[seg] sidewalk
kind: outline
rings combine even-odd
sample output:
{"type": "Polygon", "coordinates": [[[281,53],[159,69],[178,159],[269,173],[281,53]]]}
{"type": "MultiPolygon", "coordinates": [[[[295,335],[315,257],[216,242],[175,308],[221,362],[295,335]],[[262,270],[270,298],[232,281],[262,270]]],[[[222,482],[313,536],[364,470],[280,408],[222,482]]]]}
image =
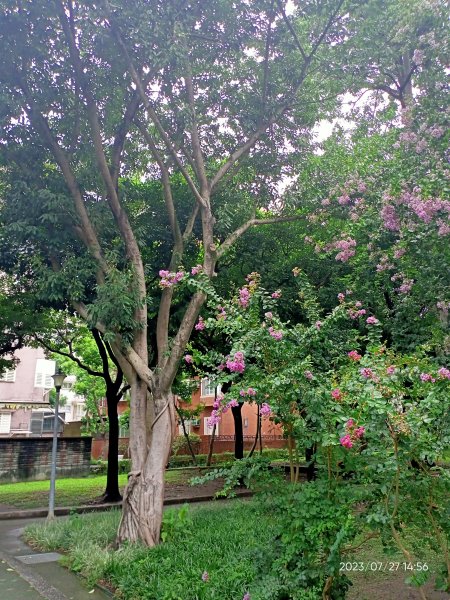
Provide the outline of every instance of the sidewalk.
{"type": "Polygon", "coordinates": [[[32,550],[20,537],[25,527],[29,524],[36,522],[36,519],[6,520],[0,522],[0,589],[1,598],[5,600],[110,600],[110,596],[97,589],[87,589],[81,579],[58,564],[60,556],[58,553],[42,553],[32,550]]]}

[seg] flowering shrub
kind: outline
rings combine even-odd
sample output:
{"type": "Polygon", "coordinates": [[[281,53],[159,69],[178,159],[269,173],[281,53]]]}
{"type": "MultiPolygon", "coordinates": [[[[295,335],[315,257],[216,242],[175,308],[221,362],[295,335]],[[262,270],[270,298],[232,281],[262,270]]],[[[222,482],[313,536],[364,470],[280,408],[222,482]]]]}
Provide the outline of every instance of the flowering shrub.
{"type": "MultiPolygon", "coordinates": [[[[341,552],[349,553],[354,537],[363,532],[370,537],[380,536],[387,545],[396,545],[408,563],[414,564],[415,548],[409,548],[404,535],[409,527],[423,532],[424,543],[440,544],[442,556],[446,556],[450,527],[446,514],[449,507],[445,492],[450,479],[446,470],[437,465],[450,440],[450,418],[448,400],[450,392],[450,370],[417,351],[414,355],[402,355],[388,348],[382,340],[382,323],[372,314],[363,321],[354,314],[365,310],[360,301],[352,301],[351,290],[339,293],[337,306],[328,314],[322,313],[304,274],[298,270],[294,273],[308,322],[292,326],[281,322],[277,314],[277,298],[260,287],[256,279],[243,303],[240,289],[237,298],[222,303],[221,310],[227,314],[227,320],[207,319],[207,323],[228,336],[234,344],[229,356],[215,356],[216,372],[231,381],[229,392],[215,402],[211,423],[219,421],[222,413],[242,401],[258,402],[261,416],[280,424],[288,441],[293,489],[283,486],[277,497],[270,493],[271,510],[279,511],[280,525],[270,576],[276,575],[279,597],[313,597],[344,598],[349,581],[339,570],[341,552]],[[316,467],[316,481],[298,487],[300,458],[308,448],[316,467]],[[302,596],[299,587],[317,595],[302,596]]],[[[436,583],[442,589],[449,589],[450,564],[446,561],[436,583]]],[[[421,587],[429,574],[413,570],[410,580],[421,587]]],[[[253,465],[244,461],[239,467],[240,481],[253,465]]],[[[229,475],[228,490],[236,479],[229,475]]]]}

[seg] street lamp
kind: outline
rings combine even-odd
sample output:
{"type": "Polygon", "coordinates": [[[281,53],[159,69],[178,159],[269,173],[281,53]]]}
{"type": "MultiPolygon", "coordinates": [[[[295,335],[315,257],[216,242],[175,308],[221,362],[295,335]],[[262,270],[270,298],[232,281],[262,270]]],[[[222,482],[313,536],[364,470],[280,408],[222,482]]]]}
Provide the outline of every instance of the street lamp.
{"type": "Polygon", "coordinates": [[[47,520],[54,520],[55,489],[56,477],[57,447],[57,442],[59,423],[59,416],[58,412],[59,408],[60,391],[64,380],[66,376],[60,369],[58,363],[56,363],[55,373],[52,377],[54,382],[54,386],[56,390],[56,395],[54,411],[54,421],[52,445],[51,468],[50,490],[49,499],[49,507],[47,520]]]}

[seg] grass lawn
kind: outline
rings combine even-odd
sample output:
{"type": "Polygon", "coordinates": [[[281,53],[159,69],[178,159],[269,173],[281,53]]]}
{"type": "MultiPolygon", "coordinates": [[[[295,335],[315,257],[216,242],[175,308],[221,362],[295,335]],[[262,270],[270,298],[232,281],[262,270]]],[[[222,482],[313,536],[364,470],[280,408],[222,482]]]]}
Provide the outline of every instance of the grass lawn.
{"type": "MultiPolygon", "coordinates": [[[[275,580],[264,576],[269,567],[264,560],[272,544],[275,528],[273,518],[254,501],[234,501],[193,507],[179,516],[174,509],[165,513],[167,541],[154,549],[148,549],[138,546],[126,546],[115,552],[108,546],[114,539],[119,517],[119,511],[86,515],[78,515],[47,525],[34,525],[27,528],[25,536],[32,544],[46,551],[59,550],[65,553],[64,564],[87,578],[90,585],[99,580],[117,592],[115,597],[126,600],[241,600],[248,590],[252,600],[274,600],[279,596],[270,592],[275,580]],[[209,574],[206,582],[201,579],[205,571],[209,574]]],[[[406,588],[403,582],[408,573],[401,569],[396,572],[367,571],[360,573],[347,573],[354,584],[348,596],[349,600],[399,600],[418,598],[417,592],[406,588]]],[[[346,561],[403,562],[403,557],[398,553],[385,557],[379,540],[371,540],[346,561]]],[[[423,550],[414,557],[427,563],[432,573],[436,568],[437,558],[429,551],[423,550]]],[[[439,600],[448,596],[433,591],[431,584],[427,590],[429,600],[439,600]]]]}
{"type": "MultiPolygon", "coordinates": [[[[106,475],[94,475],[84,478],[74,478],[56,479],[56,506],[76,506],[91,502],[101,496],[105,489],[106,483],[106,475]]],[[[6,484],[0,484],[0,504],[5,504],[20,509],[37,508],[44,507],[48,504],[49,484],[48,480],[34,481],[6,484]]],[[[195,475],[192,471],[175,470],[166,472],[166,484],[184,483],[191,477],[195,475]]],[[[127,480],[127,474],[120,474],[119,483],[122,492],[127,480]]]]}

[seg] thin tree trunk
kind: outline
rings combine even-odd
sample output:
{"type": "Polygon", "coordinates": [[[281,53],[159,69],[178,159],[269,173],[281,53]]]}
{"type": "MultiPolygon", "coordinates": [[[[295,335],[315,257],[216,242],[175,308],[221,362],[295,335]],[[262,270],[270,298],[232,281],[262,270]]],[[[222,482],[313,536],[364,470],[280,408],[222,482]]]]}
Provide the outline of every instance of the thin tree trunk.
{"type": "Polygon", "coordinates": [[[216,430],[216,424],[214,424],[210,440],[208,455],[207,459],[206,466],[210,466],[212,461],[214,443],[216,430]]]}
{"type": "Polygon", "coordinates": [[[262,454],[263,447],[262,444],[262,423],[261,416],[259,413],[258,418],[258,428],[259,444],[260,454],[262,454]]]}
{"type": "Polygon", "coordinates": [[[119,424],[117,406],[118,408],[118,401],[117,394],[107,391],[108,422],[109,424],[109,436],[107,466],[107,475],[106,488],[102,498],[104,502],[117,502],[123,499],[119,489],[118,478],[119,470],[118,461],[119,439],[119,424]]]}
{"type": "MultiPolygon", "coordinates": [[[[210,466],[212,461],[213,449],[215,437],[216,429],[216,424],[214,424],[210,440],[208,455],[207,459],[206,466],[210,466]]],[[[217,385],[214,389],[214,403],[217,399],[217,385]]]]}
{"type": "Polygon", "coordinates": [[[316,446],[315,444],[311,447],[305,449],[305,457],[307,464],[307,481],[311,481],[315,479],[316,475],[315,474],[315,461],[313,458],[316,452],[316,446]]]}
{"type": "Polygon", "coordinates": [[[182,428],[183,430],[183,434],[186,440],[188,447],[190,453],[193,460],[194,465],[197,465],[196,457],[192,447],[189,435],[186,430],[184,417],[183,416],[182,412],[177,405],[175,407],[178,415],[181,421],[182,428]]]}
{"type": "MultiPolygon", "coordinates": [[[[139,469],[134,470],[129,474],[127,486],[124,493],[122,517],[120,522],[117,540],[119,544],[125,541],[133,543],[139,541],[150,547],[157,545],[160,540],[164,498],[164,478],[166,465],[169,457],[171,446],[175,421],[175,413],[172,394],[155,390],[153,394],[156,416],[150,442],[147,447],[140,448],[143,460],[139,469]]],[[[140,450],[136,446],[134,450],[140,450]]]]}
{"type": "Polygon", "coordinates": [[[248,457],[251,458],[256,448],[257,443],[259,434],[260,411],[260,407],[258,403],[257,408],[257,423],[256,434],[253,445],[249,453],[248,457]]]}
{"type": "Polygon", "coordinates": [[[234,406],[231,408],[234,421],[235,437],[235,459],[244,459],[244,445],[243,432],[242,411],[243,403],[239,403],[238,406],[234,406]]]}

